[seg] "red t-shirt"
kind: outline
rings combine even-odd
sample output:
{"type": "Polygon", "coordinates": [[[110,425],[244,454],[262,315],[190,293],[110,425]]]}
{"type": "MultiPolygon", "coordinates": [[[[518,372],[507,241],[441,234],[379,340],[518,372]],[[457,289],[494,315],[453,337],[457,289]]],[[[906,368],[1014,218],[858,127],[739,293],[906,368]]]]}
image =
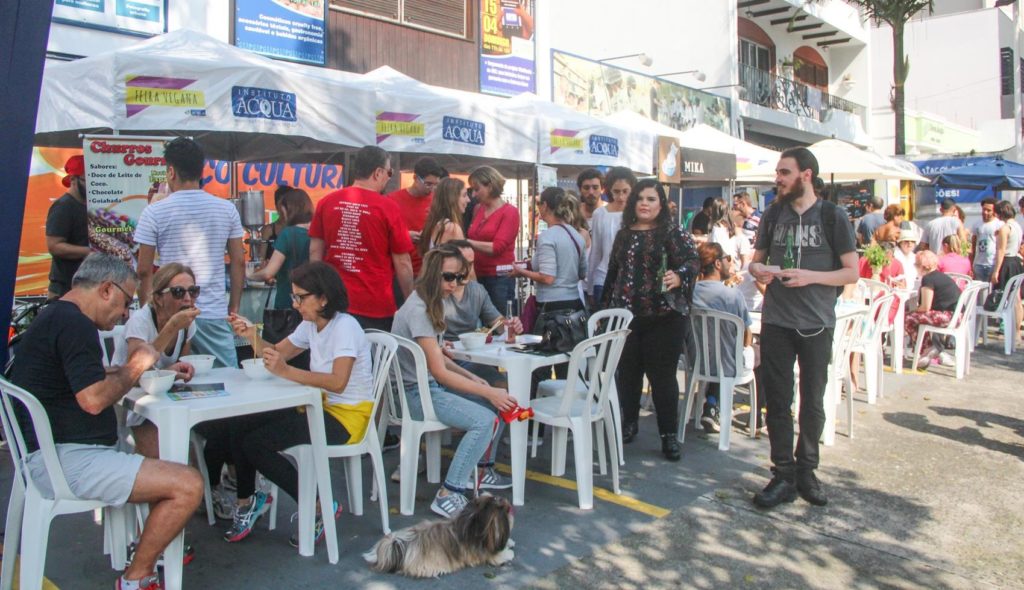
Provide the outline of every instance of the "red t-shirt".
{"type": "Polygon", "coordinates": [[[493,243],[494,255],[488,255],[481,252],[476,253],[474,266],[476,275],[480,277],[493,277],[498,275],[496,266],[509,266],[501,274],[510,272],[515,253],[515,242],[519,229],[520,221],[518,209],[514,206],[506,203],[488,216],[485,206],[478,206],[475,211],[466,237],[471,240],[493,243]]]}
{"type": "MultiPolygon", "coordinates": [[[[401,216],[407,228],[412,231],[422,231],[433,199],[433,193],[423,197],[412,196],[407,189],[401,189],[386,195],[398,205],[401,216]]],[[[418,276],[422,261],[417,249],[413,249],[411,255],[414,274],[418,276]]]]}
{"type": "Polygon", "coordinates": [[[374,318],[392,317],[396,310],[392,286],[394,274],[392,254],[409,253],[414,249],[397,204],[373,191],[353,186],[328,194],[318,203],[309,230],[310,237],[325,240],[324,261],[337,269],[349,294],[349,313],[374,318]]]}

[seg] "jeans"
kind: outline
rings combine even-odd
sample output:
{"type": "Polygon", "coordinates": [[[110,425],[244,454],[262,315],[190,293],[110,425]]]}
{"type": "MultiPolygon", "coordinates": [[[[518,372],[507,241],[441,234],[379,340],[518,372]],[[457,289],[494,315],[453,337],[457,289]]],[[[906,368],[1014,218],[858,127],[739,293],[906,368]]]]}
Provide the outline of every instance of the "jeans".
{"type": "Polygon", "coordinates": [[[771,448],[771,459],[776,473],[788,478],[793,477],[797,470],[815,470],[819,463],[819,441],[825,424],[824,396],[832,350],[833,328],[826,328],[805,336],[797,330],[763,323],[761,333],[761,366],[767,411],[766,420],[771,448]],[[794,430],[791,409],[794,393],[794,362],[799,362],[800,382],[799,436],[794,456],[794,430]]]}
{"type": "Polygon", "coordinates": [[[975,264],[973,267],[974,279],[979,281],[990,282],[993,269],[993,265],[975,264]]]}
{"type": "MultiPolygon", "coordinates": [[[[291,408],[274,411],[231,418],[231,434],[232,454],[236,462],[237,492],[239,498],[248,498],[255,493],[256,472],[258,471],[294,499],[298,499],[298,474],[295,466],[280,452],[293,446],[310,443],[307,415],[291,408]]],[[[350,435],[339,421],[325,412],[324,419],[327,445],[340,445],[348,442],[350,435]]]]}
{"type": "Polygon", "coordinates": [[[515,278],[508,276],[495,276],[493,277],[478,277],[478,282],[485,288],[490,298],[492,303],[500,313],[505,314],[507,310],[507,301],[513,301],[514,311],[518,314],[516,300],[515,278]]]}
{"type": "MultiPolygon", "coordinates": [[[[492,405],[481,397],[449,391],[431,379],[429,383],[431,399],[436,416],[445,425],[465,431],[452,459],[444,481],[445,488],[462,492],[466,490],[473,474],[474,465],[493,463],[496,452],[496,443],[501,432],[496,425],[497,411],[492,405]]],[[[423,419],[422,408],[418,389],[406,387],[406,393],[412,418],[419,420],[423,419]]]]}
{"type": "Polygon", "coordinates": [[[215,356],[218,366],[234,368],[239,368],[233,333],[227,319],[205,319],[200,317],[195,319],[196,331],[190,342],[190,349],[193,354],[209,354],[215,356]]]}
{"type": "Polygon", "coordinates": [[[622,411],[622,419],[625,424],[638,421],[643,378],[645,374],[650,382],[660,435],[675,435],[677,431],[679,388],[676,372],[680,355],[683,349],[685,322],[684,317],[674,311],[664,315],[634,318],[629,327],[631,332],[627,338],[618,364],[617,383],[622,411]]]}
{"type": "Polygon", "coordinates": [[[600,307],[602,299],[603,289],[603,285],[593,285],[592,290],[592,303],[594,307],[600,307]]]}

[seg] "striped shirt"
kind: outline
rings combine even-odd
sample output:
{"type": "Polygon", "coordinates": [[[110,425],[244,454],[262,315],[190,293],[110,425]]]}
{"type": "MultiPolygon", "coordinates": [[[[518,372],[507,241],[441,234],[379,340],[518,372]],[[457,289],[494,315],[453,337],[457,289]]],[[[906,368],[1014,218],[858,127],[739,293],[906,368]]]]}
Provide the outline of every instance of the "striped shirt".
{"type": "Polygon", "coordinates": [[[141,214],[134,236],[136,243],[155,247],[161,263],[179,262],[191,268],[201,289],[196,305],[202,311],[201,317],[205,319],[225,319],[228,313],[224,256],[228,240],[243,237],[243,230],[237,209],[228,201],[200,190],[182,190],[146,207],[141,214]]]}

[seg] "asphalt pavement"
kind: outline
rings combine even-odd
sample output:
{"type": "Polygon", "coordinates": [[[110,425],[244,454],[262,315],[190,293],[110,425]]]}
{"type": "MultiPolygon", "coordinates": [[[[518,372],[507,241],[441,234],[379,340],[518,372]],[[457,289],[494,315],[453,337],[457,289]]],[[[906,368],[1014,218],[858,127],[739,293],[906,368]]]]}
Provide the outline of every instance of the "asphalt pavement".
{"type": "MultiPolygon", "coordinates": [[[[230,546],[219,538],[227,522],[211,528],[197,515],[190,524],[187,537],[197,550],[196,560],[184,569],[186,588],[303,588],[326,587],[405,588],[747,588],[945,588],[1024,587],[1024,514],[1016,493],[1024,479],[1024,408],[1020,400],[1024,351],[1006,358],[999,338],[974,353],[970,376],[957,382],[950,368],[935,366],[924,373],[886,374],[884,397],[869,407],[862,392],[855,397],[854,439],[838,436],[836,446],[824,448],[819,475],[829,493],[830,505],[819,509],[800,500],[767,512],[752,507],[750,497],[769,479],[767,439],[749,439],[744,428],[735,427],[730,451],[717,451],[717,439],[690,430],[679,464],[662,460],[653,415],[643,417],[639,439],[627,446],[621,498],[611,494],[611,476],[594,475],[599,490],[593,511],[578,510],[570,451],[565,478],[550,477],[549,445],[530,461],[525,504],[515,512],[516,559],[508,566],[472,568],[434,581],[373,574],[360,557],[382,534],[377,506],[366,500],[362,517],[344,513],[339,522],[340,562],[331,566],[321,545],[314,558],[301,558],[286,542],[295,528],[287,517],[296,509],[293,500],[281,497],[277,530],[267,531],[265,519],[245,541],[230,546]]],[[[102,529],[87,515],[56,517],[51,528],[46,575],[59,588],[109,588],[116,575],[102,551],[102,529]]],[[[428,506],[436,487],[419,478],[415,517],[397,515],[398,484],[387,485],[393,530],[433,517],[428,506]]],[[[344,500],[344,470],[335,462],[332,469],[336,495],[344,500]]],[[[3,507],[10,484],[11,465],[0,462],[3,507]]],[[[397,466],[397,451],[384,454],[388,473],[397,466]]],[[[365,494],[369,496],[369,463],[364,461],[365,494]]],[[[508,464],[507,447],[502,447],[498,461],[508,464]]]]}

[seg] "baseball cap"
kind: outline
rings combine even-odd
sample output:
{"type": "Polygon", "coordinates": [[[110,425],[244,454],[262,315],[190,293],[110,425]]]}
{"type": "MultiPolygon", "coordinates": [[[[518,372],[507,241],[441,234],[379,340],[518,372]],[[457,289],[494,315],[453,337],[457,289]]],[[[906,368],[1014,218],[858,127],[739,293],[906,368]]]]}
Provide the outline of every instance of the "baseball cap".
{"type": "Polygon", "coordinates": [[[71,185],[71,177],[76,176],[84,176],[84,158],[80,155],[76,155],[69,158],[65,164],[64,169],[67,174],[61,181],[64,186],[69,188],[71,185]]]}

